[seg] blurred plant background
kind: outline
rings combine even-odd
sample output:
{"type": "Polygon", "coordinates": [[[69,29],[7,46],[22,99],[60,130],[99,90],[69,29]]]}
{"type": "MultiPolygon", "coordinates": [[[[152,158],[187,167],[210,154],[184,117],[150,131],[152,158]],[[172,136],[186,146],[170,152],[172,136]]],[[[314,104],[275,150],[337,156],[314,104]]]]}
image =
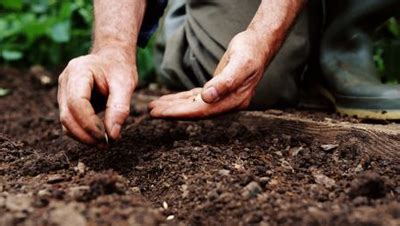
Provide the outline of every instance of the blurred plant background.
{"type": "MultiPolygon", "coordinates": [[[[53,0],[0,0],[0,64],[11,64],[15,67],[27,67],[38,64],[50,69],[67,63],[70,59],[88,52],[91,45],[91,25],[93,20],[93,16],[92,12],[93,8],[91,0],[71,0],[67,1],[53,0]]],[[[375,54],[374,59],[383,81],[390,83],[399,83],[400,79],[400,68],[399,64],[400,54],[400,24],[398,19],[393,18],[378,28],[375,34],[375,54]]],[[[151,80],[154,74],[154,64],[152,58],[152,47],[155,40],[151,40],[147,48],[138,50],[138,62],[139,74],[142,81],[151,80]]]]}
{"type": "Polygon", "coordinates": [[[391,18],[377,29],[374,35],[375,43],[375,54],[374,58],[375,62],[384,82],[388,83],[399,84],[400,82],[400,18],[391,18]]]}
{"type": "MultiPolygon", "coordinates": [[[[0,64],[11,64],[15,67],[28,67],[32,65],[42,65],[50,69],[66,64],[69,60],[77,56],[85,54],[89,51],[91,44],[91,26],[93,19],[92,11],[93,7],[91,0],[70,0],[66,1],[54,0],[0,0],[0,64]]],[[[152,46],[155,41],[150,41],[148,48],[138,50],[138,61],[139,73],[142,80],[148,80],[154,72],[154,65],[152,59],[152,46]]]]}

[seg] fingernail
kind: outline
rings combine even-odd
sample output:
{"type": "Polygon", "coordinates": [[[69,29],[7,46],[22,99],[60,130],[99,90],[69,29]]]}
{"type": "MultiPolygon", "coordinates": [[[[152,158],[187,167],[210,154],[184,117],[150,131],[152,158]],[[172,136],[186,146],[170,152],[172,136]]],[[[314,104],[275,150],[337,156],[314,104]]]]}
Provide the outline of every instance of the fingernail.
{"type": "Polygon", "coordinates": [[[214,87],[210,87],[206,89],[204,95],[206,98],[205,102],[213,102],[218,100],[219,96],[217,91],[214,87]]]}
{"type": "Polygon", "coordinates": [[[121,131],[121,125],[116,123],[115,123],[112,128],[111,131],[111,136],[115,139],[120,139],[121,137],[120,133],[121,131]]]}

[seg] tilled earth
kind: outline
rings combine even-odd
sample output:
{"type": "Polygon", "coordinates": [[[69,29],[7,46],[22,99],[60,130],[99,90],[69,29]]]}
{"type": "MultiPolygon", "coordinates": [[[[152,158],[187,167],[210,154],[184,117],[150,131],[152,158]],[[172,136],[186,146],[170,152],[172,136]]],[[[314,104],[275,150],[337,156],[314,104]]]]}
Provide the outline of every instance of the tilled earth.
{"type": "Polygon", "coordinates": [[[107,150],[99,150],[79,144],[63,135],[58,120],[56,97],[56,86],[44,87],[37,79],[37,75],[1,68],[0,73],[0,87],[12,90],[12,94],[0,98],[0,225],[62,225],[69,226],[94,225],[319,225],[400,225],[400,166],[398,161],[385,157],[368,155],[363,144],[351,137],[331,145],[296,132],[292,134],[269,133],[267,128],[261,131],[250,130],[238,120],[238,113],[207,120],[192,121],[154,120],[145,115],[145,105],[135,98],[132,103],[133,110],[124,130],[122,140],[114,144],[107,150]]]}

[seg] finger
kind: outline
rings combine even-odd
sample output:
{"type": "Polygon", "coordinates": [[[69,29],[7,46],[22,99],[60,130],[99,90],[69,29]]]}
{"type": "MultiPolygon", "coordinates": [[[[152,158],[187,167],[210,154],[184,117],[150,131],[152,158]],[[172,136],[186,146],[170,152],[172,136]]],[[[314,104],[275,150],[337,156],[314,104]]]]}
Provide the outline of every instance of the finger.
{"type": "MultiPolygon", "coordinates": [[[[252,73],[248,71],[248,69],[239,57],[235,57],[230,59],[229,60],[219,74],[217,74],[208,82],[205,85],[202,92],[202,99],[207,103],[214,103],[220,100],[238,88],[252,73]]],[[[226,64],[223,61],[222,64],[226,64]]]]}
{"type": "Polygon", "coordinates": [[[154,108],[155,106],[156,105],[162,102],[169,103],[171,103],[172,100],[187,99],[194,98],[199,94],[201,93],[202,88],[196,88],[188,91],[182,92],[181,92],[173,94],[165,95],[149,103],[148,108],[150,110],[154,108]]]}
{"type": "Polygon", "coordinates": [[[197,94],[201,93],[202,88],[197,88],[187,91],[171,94],[165,95],[160,97],[159,99],[162,100],[170,100],[177,99],[188,98],[192,96],[196,96],[197,94]]]}
{"type": "Polygon", "coordinates": [[[66,97],[68,110],[72,115],[78,125],[88,134],[93,138],[98,141],[104,141],[105,137],[105,133],[104,124],[96,114],[90,102],[91,94],[94,87],[94,77],[90,71],[81,71],[71,70],[69,78],[67,84],[67,88],[66,90],[68,94],[66,97]]]}
{"type": "Polygon", "coordinates": [[[188,102],[187,99],[181,99],[177,100],[170,101],[160,100],[154,101],[151,103],[153,106],[153,108],[149,109],[150,111],[150,115],[156,117],[160,117],[162,116],[165,109],[182,104],[184,104],[188,102]]]}
{"type": "Polygon", "coordinates": [[[94,144],[95,140],[82,129],[80,127],[76,122],[75,120],[69,111],[67,106],[66,105],[65,86],[67,80],[65,75],[65,71],[60,75],[59,80],[57,98],[59,106],[60,115],[60,119],[62,127],[62,131],[67,135],[78,141],[82,142],[86,144],[94,144]]]}
{"type": "Polygon", "coordinates": [[[182,100],[176,100],[168,102],[170,103],[165,102],[159,103],[150,111],[150,115],[153,117],[158,118],[193,118],[200,117],[200,115],[204,117],[206,116],[206,106],[191,103],[190,100],[186,99],[182,100]],[[170,110],[173,109],[173,111],[170,110]]]}
{"type": "Polygon", "coordinates": [[[151,110],[150,115],[157,118],[180,118],[184,119],[203,118],[214,115],[226,112],[234,109],[240,102],[235,99],[236,97],[232,96],[227,98],[222,101],[212,104],[205,103],[200,97],[194,101],[192,99],[180,100],[175,100],[168,103],[164,102],[159,104],[151,110]]]}
{"type": "MultiPolygon", "coordinates": [[[[120,137],[122,126],[129,115],[130,109],[130,103],[133,92],[135,85],[133,81],[129,82],[124,80],[127,76],[121,76],[115,75],[113,82],[109,84],[109,95],[105,115],[105,124],[109,137],[115,140],[120,139],[120,137]]],[[[128,75],[129,77],[132,75],[128,75]]]]}
{"type": "Polygon", "coordinates": [[[62,129],[67,135],[76,140],[86,144],[92,145],[96,143],[96,139],[95,141],[85,130],[83,130],[73,117],[71,113],[69,112],[63,112],[61,116],[62,129]]]}

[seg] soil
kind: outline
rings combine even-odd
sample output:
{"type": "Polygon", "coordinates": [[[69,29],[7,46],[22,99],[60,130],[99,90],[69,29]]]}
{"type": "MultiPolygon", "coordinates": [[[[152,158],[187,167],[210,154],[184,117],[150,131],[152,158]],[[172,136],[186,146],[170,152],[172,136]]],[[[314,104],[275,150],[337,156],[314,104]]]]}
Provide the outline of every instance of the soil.
{"type": "MultiPolygon", "coordinates": [[[[111,145],[108,150],[100,150],[79,144],[63,135],[58,119],[55,85],[43,85],[31,74],[7,68],[0,68],[0,87],[12,90],[11,94],[0,99],[0,225],[231,225],[400,225],[400,165],[398,160],[367,154],[365,147],[359,140],[349,138],[332,144],[296,132],[285,134],[277,132],[269,133],[268,128],[261,130],[250,130],[238,120],[238,114],[231,114],[211,119],[196,121],[183,121],[151,119],[146,115],[145,100],[148,92],[142,91],[132,101],[133,110],[123,131],[123,139],[111,145]]],[[[329,113],[300,113],[304,117],[321,119],[338,117],[329,113]]]]}

